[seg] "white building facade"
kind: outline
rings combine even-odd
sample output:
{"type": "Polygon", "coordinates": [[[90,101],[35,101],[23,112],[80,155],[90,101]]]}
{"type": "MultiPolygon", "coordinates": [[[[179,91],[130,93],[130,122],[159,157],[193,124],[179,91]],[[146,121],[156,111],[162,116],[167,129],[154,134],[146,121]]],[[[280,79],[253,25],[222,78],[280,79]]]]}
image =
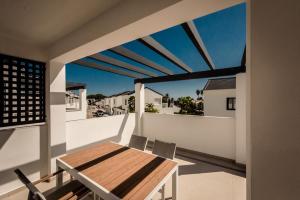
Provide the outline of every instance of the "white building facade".
{"type": "Polygon", "coordinates": [[[218,79],[209,79],[203,90],[204,106],[204,115],[207,116],[214,116],[231,117],[235,117],[236,87],[236,78],[222,78],[218,79]]]}
{"type": "MultiPolygon", "coordinates": [[[[121,114],[128,113],[128,102],[130,97],[135,95],[134,91],[128,91],[113,95],[104,99],[105,106],[109,114],[116,115],[121,114]]],[[[146,87],[145,90],[145,105],[149,104],[153,104],[155,108],[159,110],[159,111],[162,110],[162,101],[163,95],[156,91],[150,88],[146,87]]]]}
{"type": "Polygon", "coordinates": [[[67,82],[66,87],[66,94],[65,98],[66,104],[66,121],[85,119],[87,118],[87,92],[86,88],[84,84],[76,83],[71,83],[67,82]],[[78,94],[77,94],[73,91],[78,91],[78,94]]]}

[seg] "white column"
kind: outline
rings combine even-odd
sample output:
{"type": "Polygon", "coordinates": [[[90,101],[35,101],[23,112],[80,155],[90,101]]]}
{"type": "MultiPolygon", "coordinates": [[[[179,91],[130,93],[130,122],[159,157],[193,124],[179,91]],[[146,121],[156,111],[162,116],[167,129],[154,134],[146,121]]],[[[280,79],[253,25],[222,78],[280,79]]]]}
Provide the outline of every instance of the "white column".
{"type": "Polygon", "coordinates": [[[48,155],[49,171],[54,172],[56,169],[56,157],[61,155],[66,152],[66,135],[65,124],[66,116],[65,93],[66,92],[65,85],[66,81],[65,70],[65,65],[61,63],[53,62],[48,63],[47,73],[47,114],[48,134],[49,140],[48,145],[48,155]]]}
{"type": "Polygon", "coordinates": [[[87,117],[87,97],[86,99],[87,94],[87,90],[85,89],[81,89],[79,90],[80,104],[80,109],[85,120],[87,117]]]}
{"type": "Polygon", "coordinates": [[[242,164],[246,164],[246,91],[247,93],[246,86],[246,73],[241,73],[236,75],[236,109],[235,113],[236,127],[236,162],[242,164]]]}
{"type": "Polygon", "coordinates": [[[136,120],[136,124],[135,133],[139,135],[143,135],[142,130],[142,116],[144,112],[145,108],[145,99],[144,84],[138,83],[136,83],[135,86],[135,106],[136,120]]]}
{"type": "Polygon", "coordinates": [[[112,96],[109,100],[110,110],[110,114],[113,114],[113,110],[114,104],[113,102],[114,100],[112,96]]]}

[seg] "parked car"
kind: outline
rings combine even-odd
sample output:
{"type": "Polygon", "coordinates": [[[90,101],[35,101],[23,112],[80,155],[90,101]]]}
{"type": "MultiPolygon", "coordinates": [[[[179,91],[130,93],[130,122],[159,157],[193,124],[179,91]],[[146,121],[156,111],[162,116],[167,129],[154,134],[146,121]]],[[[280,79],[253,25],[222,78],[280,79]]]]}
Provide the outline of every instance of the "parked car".
{"type": "Polygon", "coordinates": [[[102,110],[97,110],[97,111],[93,113],[94,117],[105,117],[110,115],[102,110]]]}

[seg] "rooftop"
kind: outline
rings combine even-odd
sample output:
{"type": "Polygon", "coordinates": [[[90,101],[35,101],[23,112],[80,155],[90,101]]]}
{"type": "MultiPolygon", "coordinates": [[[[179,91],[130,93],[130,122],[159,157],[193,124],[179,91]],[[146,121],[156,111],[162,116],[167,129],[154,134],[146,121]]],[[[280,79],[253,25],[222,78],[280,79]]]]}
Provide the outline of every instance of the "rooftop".
{"type": "Polygon", "coordinates": [[[86,88],[86,84],[82,83],[67,82],[66,85],[66,90],[72,90],[85,89],[86,88]]]}
{"type": "MultiPolygon", "coordinates": [[[[119,96],[126,95],[131,95],[135,93],[135,91],[125,91],[123,92],[122,92],[115,94],[112,95],[107,97],[107,98],[119,96]]],[[[157,91],[149,87],[145,87],[145,89],[148,89],[162,96],[164,96],[164,95],[157,91]]]]}
{"type": "Polygon", "coordinates": [[[212,90],[229,89],[235,89],[236,87],[236,78],[234,77],[230,77],[232,78],[226,78],[212,79],[208,80],[208,81],[205,86],[203,90],[212,90]]]}

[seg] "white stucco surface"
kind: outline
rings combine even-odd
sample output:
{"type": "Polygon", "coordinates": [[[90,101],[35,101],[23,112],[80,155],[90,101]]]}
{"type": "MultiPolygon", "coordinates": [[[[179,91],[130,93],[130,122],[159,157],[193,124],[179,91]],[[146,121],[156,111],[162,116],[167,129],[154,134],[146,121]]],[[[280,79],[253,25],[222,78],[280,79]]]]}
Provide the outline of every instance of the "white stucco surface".
{"type": "Polygon", "coordinates": [[[204,98],[204,115],[207,116],[219,116],[234,117],[235,115],[235,111],[233,110],[227,110],[227,105],[226,98],[229,97],[236,97],[236,94],[235,89],[220,89],[216,90],[204,90],[203,94],[204,98]]]}
{"type": "Polygon", "coordinates": [[[245,73],[241,73],[236,75],[236,109],[235,113],[236,125],[236,162],[246,164],[246,107],[247,103],[246,94],[247,91],[246,86],[247,88],[246,79],[246,75],[245,73]]]}
{"type": "Polygon", "coordinates": [[[67,150],[70,150],[82,147],[89,144],[100,142],[106,140],[112,140],[121,144],[128,144],[130,138],[133,133],[135,126],[135,114],[129,114],[127,115],[120,115],[105,117],[73,121],[66,122],[66,144],[67,150]]]}
{"type": "Polygon", "coordinates": [[[44,148],[40,144],[41,138],[43,137],[42,134],[47,134],[41,130],[40,126],[33,126],[31,127],[21,128],[5,130],[0,132],[0,196],[21,186],[22,186],[22,183],[16,179],[16,177],[13,171],[16,168],[21,168],[28,176],[31,180],[39,179],[41,167],[40,169],[41,156],[44,156],[40,148],[44,148]]]}
{"type": "Polygon", "coordinates": [[[149,137],[150,140],[159,139],[164,141],[176,143],[178,147],[184,148],[209,154],[223,157],[235,160],[235,119],[230,117],[208,117],[184,115],[176,115],[158,114],[144,113],[143,118],[143,135],[149,137]]]}

